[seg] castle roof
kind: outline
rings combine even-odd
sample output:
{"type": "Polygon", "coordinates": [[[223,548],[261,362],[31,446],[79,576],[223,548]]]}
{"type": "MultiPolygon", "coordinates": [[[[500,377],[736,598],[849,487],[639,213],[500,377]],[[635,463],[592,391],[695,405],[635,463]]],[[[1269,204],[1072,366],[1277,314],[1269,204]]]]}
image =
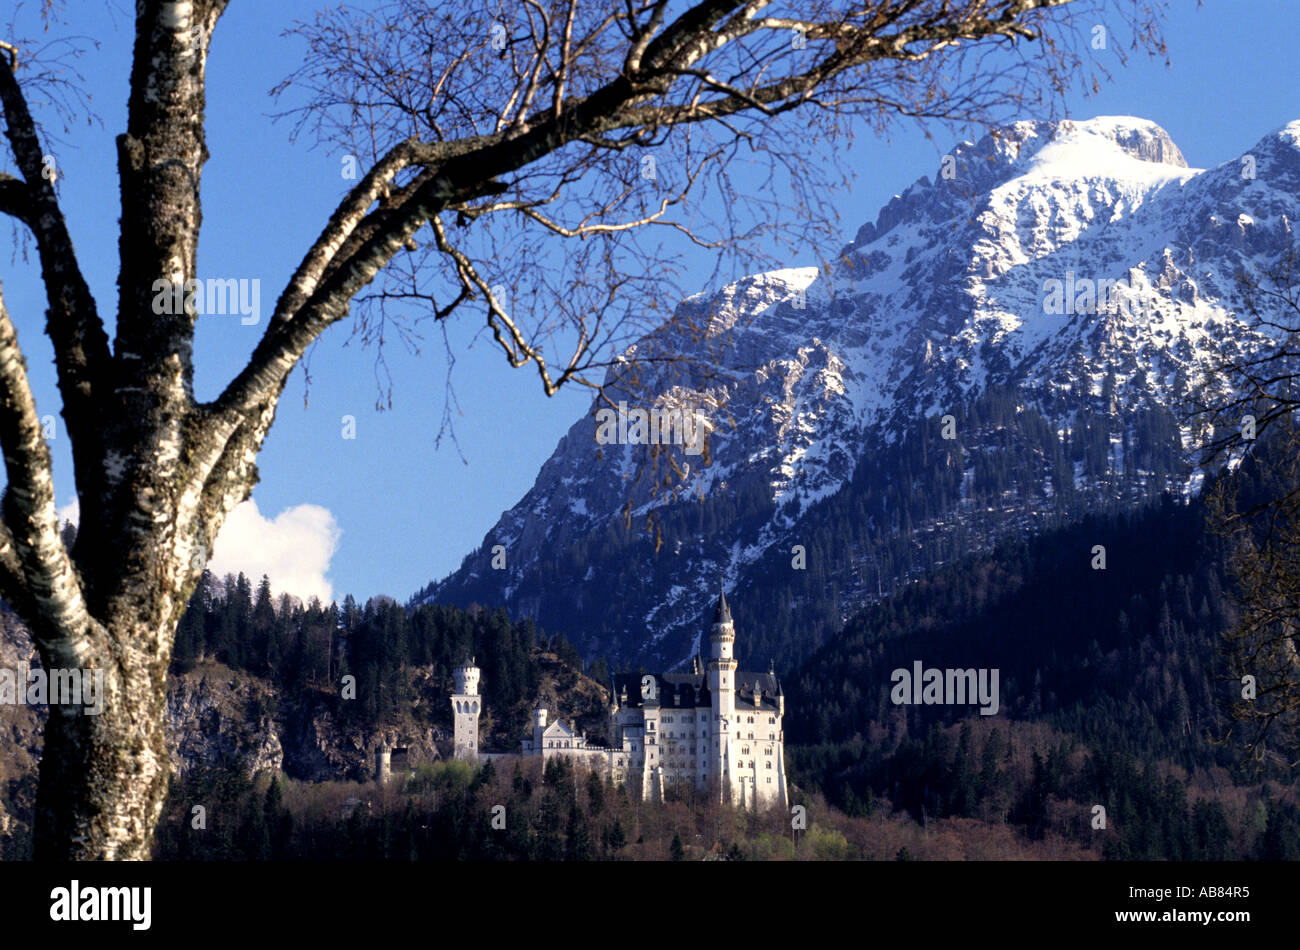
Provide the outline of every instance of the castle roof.
{"type": "Polygon", "coordinates": [[[748,706],[752,706],[755,690],[761,690],[760,704],[759,708],[766,710],[774,710],[778,708],[777,697],[782,694],[779,682],[775,674],[768,672],[763,673],[739,671],[736,675],[736,694],[737,710],[742,711],[748,706]]]}
{"type": "Polygon", "coordinates": [[[624,708],[638,708],[648,705],[656,705],[663,708],[709,706],[711,702],[705,674],[679,673],[663,674],[618,674],[613,677],[616,694],[624,708]],[[648,675],[654,678],[653,700],[643,694],[643,678],[648,675]],[[623,692],[628,696],[625,703],[620,700],[623,692]]]}
{"type": "MultiPolygon", "coordinates": [[[[618,674],[613,677],[616,697],[626,690],[627,701],[620,704],[625,708],[659,707],[666,712],[676,708],[709,708],[712,702],[706,674],[680,673],[662,674],[618,674]],[[653,700],[642,694],[643,677],[648,675],[654,678],[653,700]]],[[[761,709],[776,711],[780,685],[775,674],[741,671],[736,674],[737,698],[742,710],[746,704],[751,706],[755,687],[761,689],[761,709]]]]}
{"type": "Polygon", "coordinates": [[[548,738],[570,738],[577,737],[579,734],[575,727],[567,724],[561,719],[557,719],[545,728],[543,735],[548,738]]]}
{"type": "Polygon", "coordinates": [[[732,618],[731,613],[725,597],[725,591],[720,589],[720,593],[718,603],[715,611],[714,624],[725,623],[732,623],[732,618]]]}

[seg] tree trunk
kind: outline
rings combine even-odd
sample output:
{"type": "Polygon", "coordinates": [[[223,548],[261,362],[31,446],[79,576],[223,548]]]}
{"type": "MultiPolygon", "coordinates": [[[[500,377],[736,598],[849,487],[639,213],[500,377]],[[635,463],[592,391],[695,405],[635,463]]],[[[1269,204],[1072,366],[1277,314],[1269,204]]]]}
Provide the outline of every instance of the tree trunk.
{"type": "MultiPolygon", "coordinates": [[[[40,765],[35,827],[35,855],[38,860],[148,860],[152,855],[154,832],[167,795],[170,765],[166,740],[166,658],[147,654],[139,646],[171,642],[173,631],[145,630],[130,624],[108,631],[113,655],[95,667],[103,670],[103,709],[93,716],[82,707],[50,705],[40,765]]],[[[41,656],[47,669],[59,661],[41,656]]]]}

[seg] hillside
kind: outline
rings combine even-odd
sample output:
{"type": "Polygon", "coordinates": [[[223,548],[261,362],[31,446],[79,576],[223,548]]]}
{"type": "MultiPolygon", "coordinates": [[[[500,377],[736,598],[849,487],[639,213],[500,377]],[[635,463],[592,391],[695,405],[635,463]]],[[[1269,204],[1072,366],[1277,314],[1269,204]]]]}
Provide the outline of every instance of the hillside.
{"type": "MultiPolygon", "coordinates": [[[[374,751],[382,742],[406,747],[411,764],[432,764],[451,754],[451,667],[475,654],[484,668],[482,738],[485,750],[515,751],[538,701],[547,703],[553,715],[575,720],[594,735],[605,732],[608,689],[583,673],[568,645],[540,637],[530,623],[512,624],[503,613],[427,607],[410,613],[386,598],[358,606],[349,598],[343,607],[293,604],[286,598],[274,607],[265,582],[256,594],[242,575],[220,582],[206,575],[183,622],[168,688],[167,733],[176,789],[199,788],[214,802],[273,773],[301,783],[368,783],[374,775],[374,751]],[[356,677],[355,699],[343,697],[344,676],[356,677]]],[[[27,855],[46,707],[0,704],[0,857],[27,855]]],[[[10,669],[40,665],[25,631],[8,610],[0,610],[0,665],[10,669]]]]}
{"type": "MultiPolygon", "coordinates": [[[[922,820],[964,818],[1015,826],[1030,839],[1054,833],[1115,858],[1186,860],[1255,857],[1300,858],[1300,817],[1285,737],[1266,741],[1250,756],[1232,733],[1231,707],[1242,691],[1223,637],[1236,621],[1238,608],[1224,540],[1208,529],[1206,501],[1200,496],[1185,500],[1166,497],[1132,513],[1094,517],[1032,537],[1005,540],[988,553],[969,557],[860,612],[788,681],[788,702],[805,714],[790,718],[791,770],[851,814],[874,802],[922,820]],[[918,663],[923,669],[994,669],[998,674],[997,714],[982,716],[973,698],[954,704],[903,703],[895,689],[899,669],[911,673],[918,663]],[[1108,833],[1100,836],[1089,818],[1100,804],[1108,817],[1108,833]],[[1096,545],[1105,548],[1105,568],[1097,568],[1096,545]]],[[[1250,497],[1276,446],[1267,438],[1230,478],[1250,497]]]]}

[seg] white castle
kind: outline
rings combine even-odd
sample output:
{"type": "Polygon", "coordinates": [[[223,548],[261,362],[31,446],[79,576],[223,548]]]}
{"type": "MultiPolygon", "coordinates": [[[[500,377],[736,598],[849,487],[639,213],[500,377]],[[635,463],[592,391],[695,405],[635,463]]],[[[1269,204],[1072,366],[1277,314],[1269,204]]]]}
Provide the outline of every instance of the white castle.
{"type": "MultiPolygon", "coordinates": [[[[734,656],[735,631],[725,594],[720,595],[710,633],[710,655],[705,672],[696,659],[691,673],[615,676],[609,711],[611,747],[592,745],[573,723],[549,722],[546,707],[535,709],[532,735],[521,743],[522,755],[565,756],[628,787],[645,799],[662,800],[666,785],[687,784],[717,793],[721,801],[748,808],[789,808],[783,748],[784,693],[774,673],[740,672],[734,656]]],[[[457,692],[453,697],[455,757],[472,761],[501,757],[477,752],[479,702],[477,691],[479,671],[472,663],[455,671],[457,692]]]]}

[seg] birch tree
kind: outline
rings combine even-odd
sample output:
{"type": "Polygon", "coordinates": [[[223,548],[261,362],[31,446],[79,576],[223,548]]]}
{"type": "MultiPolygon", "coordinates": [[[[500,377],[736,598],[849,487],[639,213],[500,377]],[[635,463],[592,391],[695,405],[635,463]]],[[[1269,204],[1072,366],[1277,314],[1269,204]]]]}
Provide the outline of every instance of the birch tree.
{"type": "Polygon", "coordinates": [[[33,240],[48,301],[44,330],[54,345],[62,415],[71,446],[81,526],[70,549],[60,534],[48,451],[19,343],[35,316],[0,309],[0,437],[7,479],[0,530],[0,595],[26,621],[45,667],[106,672],[105,709],[95,717],[72,705],[51,706],[41,763],[35,835],[38,858],[147,859],[169,779],[163,715],[174,632],[224,519],[257,483],[256,461],[291,373],[324,330],[350,316],[363,328],[417,309],[431,320],[478,319],[509,364],[535,372],[546,395],[569,383],[599,387],[618,328],[658,326],[660,231],[691,253],[730,250],[764,226],[761,215],[704,214],[693,201],[705,187],[723,210],[765,197],[740,188],[730,175],[734,161],[766,162],[789,192],[766,197],[820,227],[833,219],[834,194],[821,188],[808,152],[844,149],[854,128],[883,132],[892,122],[921,119],[984,122],[1026,106],[1035,116],[1059,108],[1066,89],[1105,69],[1097,35],[1159,52],[1156,0],[683,0],[458,0],[444,3],[398,0],[362,12],[342,6],[292,28],[307,43],[308,57],[277,91],[304,130],[357,156],[359,170],[290,274],[247,364],[210,401],[196,399],[193,386],[194,308],[158,308],[158,289],[198,279],[207,63],[229,0],[137,0],[126,126],[115,141],[121,208],[115,330],[111,342],[67,226],[29,94],[43,81],[61,81],[19,37],[9,36],[0,56],[0,96],[8,153],[0,182],[0,208],[33,240]],[[654,188],[642,187],[647,149],[660,156],[654,188]],[[501,261],[534,262],[505,274],[501,261]]]}

